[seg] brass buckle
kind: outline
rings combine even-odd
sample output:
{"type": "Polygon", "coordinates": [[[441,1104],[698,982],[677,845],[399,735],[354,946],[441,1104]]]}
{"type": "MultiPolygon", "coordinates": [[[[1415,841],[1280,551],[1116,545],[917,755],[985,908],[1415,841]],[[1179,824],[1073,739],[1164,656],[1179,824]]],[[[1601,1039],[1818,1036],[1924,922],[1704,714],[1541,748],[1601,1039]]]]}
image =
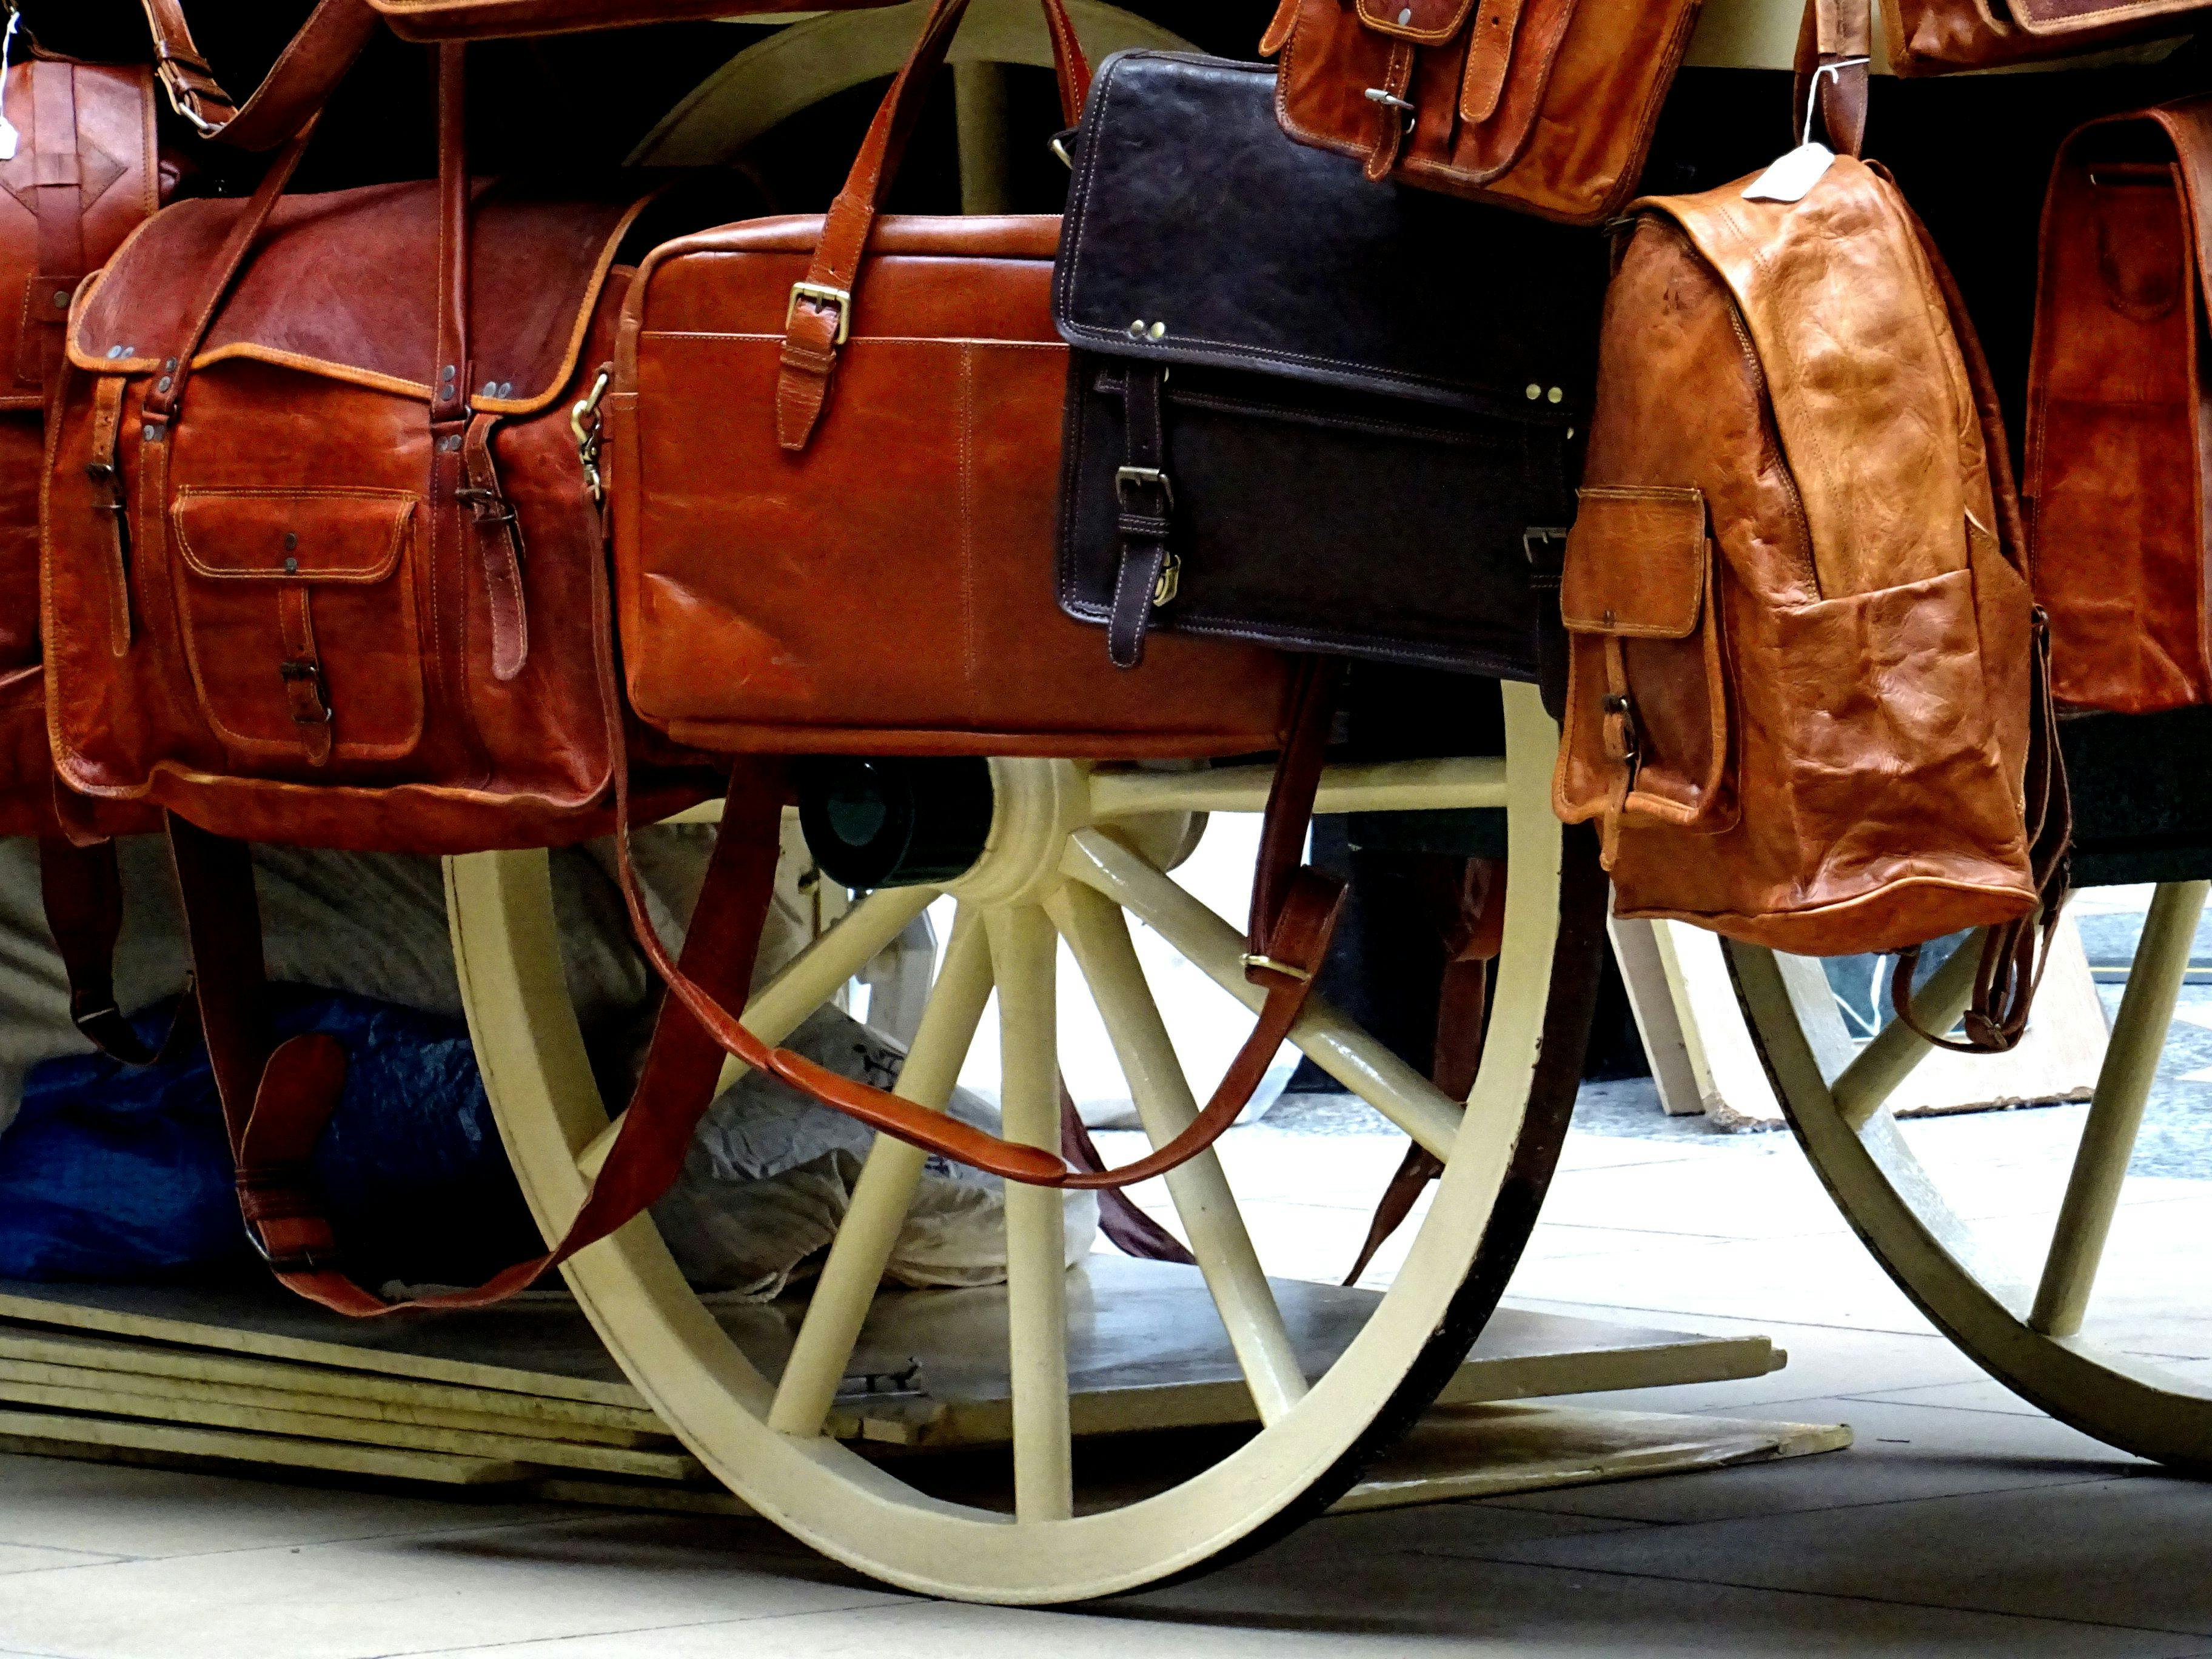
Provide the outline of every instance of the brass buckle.
{"type": "Polygon", "coordinates": [[[1620,715],[1622,722],[1623,757],[1633,774],[1638,768],[1641,754],[1641,734],[1632,696],[1626,693],[1613,693],[1604,696],[1601,706],[1605,713],[1620,715]]]}
{"type": "Polygon", "coordinates": [[[1249,970],[1256,969],[1275,973],[1301,983],[1309,981],[1314,977],[1310,971],[1265,955],[1247,953],[1240,957],[1241,964],[1249,970]]]}
{"type": "Polygon", "coordinates": [[[282,660],[279,666],[280,678],[284,683],[306,682],[312,685],[315,701],[321,712],[319,720],[303,717],[295,711],[293,717],[297,725],[318,724],[329,725],[334,723],[334,715],[320,664],[313,659],[287,659],[282,660]]]}
{"type": "Polygon", "coordinates": [[[801,300],[811,301],[817,308],[835,308],[837,322],[834,344],[840,346],[847,343],[850,333],[851,295],[848,290],[802,281],[793,285],[787,313],[787,330],[790,327],[801,300]]]}
{"type": "Polygon", "coordinates": [[[1162,469],[1150,467],[1124,466],[1117,470],[1115,483],[1117,499],[1126,505],[1133,489],[1142,487],[1156,487],[1160,490],[1164,506],[1169,511],[1173,509],[1175,499],[1170,479],[1162,469]]]}

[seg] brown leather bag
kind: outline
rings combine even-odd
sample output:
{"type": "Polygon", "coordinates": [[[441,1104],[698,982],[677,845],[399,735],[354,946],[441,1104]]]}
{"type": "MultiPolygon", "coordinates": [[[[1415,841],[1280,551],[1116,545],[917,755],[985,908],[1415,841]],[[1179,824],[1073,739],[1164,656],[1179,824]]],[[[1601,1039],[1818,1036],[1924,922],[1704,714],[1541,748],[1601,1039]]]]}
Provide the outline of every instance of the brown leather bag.
{"type": "Polygon", "coordinates": [[[1995,929],[1968,1036],[1973,1047],[2004,1048],[2018,1038],[2034,980],[2032,913],[2056,920],[2065,823],[2006,444],[1986,367],[1948,276],[1892,180],[1849,152],[1765,200],[1766,174],[1699,194],[1636,203],[1606,308],[1596,414],[1561,591],[1571,678],[1554,802],[1567,822],[1599,821],[1620,915],[1685,919],[1740,939],[1810,955],[1900,952],[1900,1008],[1917,945],[1962,928],[1995,929]]]}
{"type": "Polygon", "coordinates": [[[2212,392],[2212,367],[2203,360],[2212,225],[2212,100],[2201,98],[2092,122],[2067,138],[2054,167],[2044,212],[2024,478],[2037,596],[2051,619],[2054,692],[2062,703],[2081,708],[2142,714],[2212,701],[2212,526],[2202,484],[2212,453],[2200,414],[2212,392]]]}
{"type": "Polygon", "coordinates": [[[2204,22],[2208,0],[1885,0],[1885,33],[1891,66],[1899,76],[1927,76],[2069,57],[2187,33],[2204,22]]]}
{"type": "Polygon", "coordinates": [[[1363,159],[1370,179],[1388,178],[1577,224],[1607,220],[1636,188],[1658,112],[1686,51],[1701,0],[1283,0],[1259,48],[1263,57],[1280,53],[1277,110],[1283,129],[1298,141],[1363,159]]]}

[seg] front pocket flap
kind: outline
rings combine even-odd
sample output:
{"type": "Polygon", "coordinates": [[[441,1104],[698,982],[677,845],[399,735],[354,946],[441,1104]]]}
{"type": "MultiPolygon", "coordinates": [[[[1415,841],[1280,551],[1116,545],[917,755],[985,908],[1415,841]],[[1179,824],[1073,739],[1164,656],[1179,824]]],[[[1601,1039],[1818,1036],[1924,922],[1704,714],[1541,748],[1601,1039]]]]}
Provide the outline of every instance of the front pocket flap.
{"type": "Polygon", "coordinates": [[[382,489],[187,489],[179,492],[171,511],[177,542],[190,570],[204,578],[371,583],[389,578],[396,568],[418,500],[411,492],[382,489]]]}
{"type": "Polygon", "coordinates": [[[1359,0],[1358,11],[1363,21],[1380,33],[1417,43],[1432,45],[1449,40],[1459,33],[1474,5],[1474,0],[1359,0]]]}
{"type": "Polygon", "coordinates": [[[1705,507],[1701,490],[1679,488],[1595,488],[1581,490],[1577,519],[1570,532],[1561,593],[1562,618],[1570,631],[1662,639],[1686,639],[1695,629],[1702,613],[1708,560],[1705,507]]]}

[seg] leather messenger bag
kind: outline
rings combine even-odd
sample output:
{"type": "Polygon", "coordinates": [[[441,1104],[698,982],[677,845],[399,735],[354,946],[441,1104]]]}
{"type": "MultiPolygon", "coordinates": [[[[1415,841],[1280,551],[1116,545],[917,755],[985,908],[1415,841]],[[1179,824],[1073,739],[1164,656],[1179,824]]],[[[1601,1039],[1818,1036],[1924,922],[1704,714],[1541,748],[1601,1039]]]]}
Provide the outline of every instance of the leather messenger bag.
{"type": "Polygon", "coordinates": [[[1072,617],[1107,626],[1103,654],[1126,668],[1198,635],[1516,678],[1564,678],[1555,590],[1605,276],[1601,246],[1583,234],[1364,179],[1354,161],[1291,142],[1273,121],[1273,76],[1263,65],[1139,51],[1116,55],[1097,77],[1079,137],[1054,296],[1055,322],[1076,351],[1069,371],[1059,568],[1060,601],[1072,617]]]}
{"type": "Polygon", "coordinates": [[[2205,359],[2209,229],[2212,229],[2212,100],[2200,98],[2090,123],[2069,137],[2057,156],[2045,202],[2029,398],[2025,485],[2037,596],[2051,619],[2054,692],[2063,705],[2138,714],[2212,702],[2212,526],[2202,483],[2212,452],[2202,417],[2212,372],[2205,359]]]}
{"type": "MultiPolygon", "coordinates": [[[[1967,1044],[2000,1049],[2018,1041],[2035,979],[2035,911],[2054,924],[2064,881],[2065,801],[2005,439],[1994,390],[1955,287],[1892,179],[1859,161],[1838,118],[1826,130],[1847,153],[1796,151],[1797,178],[1782,167],[1700,194],[1636,203],[1606,307],[1596,411],[1561,597],[1571,643],[1571,690],[1554,795],[1562,818],[1599,821],[1619,915],[1685,919],[1735,938],[1807,955],[1898,952],[1894,1000],[1908,1019],[1911,967],[1923,942],[1968,927],[1990,927],[1967,1044]]],[[[1824,55],[1864,76],[1863,52],[1822,29],[1824,55]]],[[[1863,111],[1863,86],[1846,83],[1837,109],[1863,111]]]]}
{"type": "MultiPolygon", "coordinates": [[[[763,1045],[667,956],[631,885],[633,922],[678,1002],[736,1056],[890,1133],[1012,1179],[1056,1186],[1113,1188],[1168,1170],[1200,1151],[1232,1121],[1299,1011],[1333,927],[1341,889],[1298,864],[1328,732],[1332,675],[1245,644],[1164,640],[1137,673],[1119,672],[1055,603],[1051,571],[1068,353],[1052,327],[1051,285],[1058,217],[879,218],[878,210],[967,1],[936,0],[829,215],[739,223],[664,245],[641,267],[626,301],[607,416],[621,636],[629,698],[638,714],[682,743],[739,756],[723,824],[772,842],[781,754],[1189,758],[1282,749],[1255,890],[1247,975],[1268,993],[1256,1028],[1189,1133],[1138,1164],[1112,1171],[1073,1171],[1049,1152],[997,1140],[763,1045]]],[[[1079,111],[1089,73],[1060,0],[1045,0],[1066,112],[1079,111]]]]}
{"type": "Polygon", "coordinates": [[[1929,76],[2075,56],[2180,34],[2203,26],[2212,9],[2204,0],[1885,0],[1885,34],[1891,66],[1899,76],[1929,76]]]}
{"type": "Polygon", "coordinates": [[[1634,190],[1650,143],[1654,123],[1686,49],[1700,0],[1283,0],[1259,49],[1280,59],[1277,110],[1285,130],[1301,142],[1361,158],[1370,179],[1401,181],[1571,222],[1593,224],[1610,217],[1634,190]]]}

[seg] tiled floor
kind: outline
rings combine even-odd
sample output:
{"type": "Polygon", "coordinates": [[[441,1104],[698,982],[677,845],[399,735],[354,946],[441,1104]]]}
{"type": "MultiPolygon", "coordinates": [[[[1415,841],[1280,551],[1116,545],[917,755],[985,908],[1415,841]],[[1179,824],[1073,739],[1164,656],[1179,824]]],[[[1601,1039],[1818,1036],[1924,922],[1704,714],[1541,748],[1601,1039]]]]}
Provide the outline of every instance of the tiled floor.
{"type": "MultiPolygon", "coordinates": [[[[1764,1655],[2212,1656],[2212,1486],[2169,1477],[2052,1422],[1994,1386],[1926,1327],[1857,1247],[1786,1138],[1682,1133],[1631,1098],[1595,1111],[1571,1139],[1555,1196],[1515,1290],[1519,1299],[1716,1331],[1765,1330],[1791,1352],[1789,1369],[1751,1382],[1647,1392],[1646,1407],[1851,1423],[1853,1450],[1767,1467],[1322,1522],[1251,1559],[1180,1586],[1064,1613],[1021,1612],[933,1603],[876,1589],[754,1522],[486,1505],[17,1458],[0,1459],[0,1653],[106,1659],[478,1654],[519,1659],[900,1654],[963,1659],[1268,1654],[1764,1655]]],[[[1327,1273],[1362,1225],[1361,1195],[1316,1200],[1313,1158],[1370,1189],[1395,1161],[1397,1144],[1346,1114],[1321,1109],[1237,1132],[1229,1152],[1245,1190],[1268,1190],[1264,1249],[1302,1249],[1304,1271],[1327,1273]]],[[[2166,1174],[2130,1184],[2130,1226],[2156,1213],[2154,1279],[2125,1299],[2156,1311],[2149,1340],[2212,1370],[2212,1321],[2197,1318],[2212,1182],[2166,1174]]],[[[1969,1211],[2002,1218],[2039,1204],[2070,1141],[2065,1115],[2013,1113],[1929,1127],[1928,1157],[1966,1185],[1969,1211]]]]}

